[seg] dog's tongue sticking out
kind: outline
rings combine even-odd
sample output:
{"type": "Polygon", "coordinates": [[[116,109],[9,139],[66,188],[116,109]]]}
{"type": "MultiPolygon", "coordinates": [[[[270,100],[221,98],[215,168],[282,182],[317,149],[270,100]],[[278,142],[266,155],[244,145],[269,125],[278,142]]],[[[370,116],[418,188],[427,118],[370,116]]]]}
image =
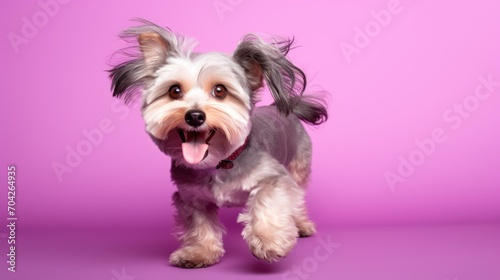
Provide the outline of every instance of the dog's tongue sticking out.
{"type": "Polygon", "coordinates": [[[183,156],[186,161],[191,164],[196,164],[200,162],[207,156],[208,148],[208,144],[205,143],[205,133],[193,132],[187,132],[186,138],[184,143],[182,143],[182,148],[183,156]]]}

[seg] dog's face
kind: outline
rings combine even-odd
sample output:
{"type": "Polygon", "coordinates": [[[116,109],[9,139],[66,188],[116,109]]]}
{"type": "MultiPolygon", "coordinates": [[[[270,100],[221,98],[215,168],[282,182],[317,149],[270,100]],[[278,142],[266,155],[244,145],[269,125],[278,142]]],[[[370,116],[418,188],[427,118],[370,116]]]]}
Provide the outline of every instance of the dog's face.
{"type": "Polygon", "coordinates": [[[143,25],[125,31],[122,35],[125,39],[132,39],[139,52],[131,53],[130,48],[123,51],[129,59],[110,70],[113,86],[114,96],[123,96],[127,101],[137,97],[136,87],[141,89],[142,114],[146,124],[146,130],[151,135],[162,151],[171,156],[175,162],[193,168],[201,168],[214,167],[245,142],[251,128],[250,116],[258,97],[257,93],[264,83],[268,86],[278,111],[286,115],[290,113],[294,105],[293,97],[302,95],[305,85],[305,77],[302,71],[291,63],[285,56],[290,48],[292,41],[286,40],[279,42],[267,43],[254,35],[246,35],[232,55],[217,53],[196,53],[192,51],[194,46],[191,41],[147,21],[142,21],[143,25]]]}
{"type": "Polygon", "coordinates": [[[154,138],[163,140],[162,149],[175,160],[192,167],[201,167],[217,165],[220,160],[225,158],[235,149],[243,144],[250,130],[250,113],[253,106],[251,98],[251,91],[247,84],[244,69],[230,57],[223,54],[216,53],[196,54],[192,53],[188,56],[173,56],[166,59],[164,64],[154,74],[155,78],[149,87],[144,91],[142,112],[146,125],[146,129],[154,138]]]}

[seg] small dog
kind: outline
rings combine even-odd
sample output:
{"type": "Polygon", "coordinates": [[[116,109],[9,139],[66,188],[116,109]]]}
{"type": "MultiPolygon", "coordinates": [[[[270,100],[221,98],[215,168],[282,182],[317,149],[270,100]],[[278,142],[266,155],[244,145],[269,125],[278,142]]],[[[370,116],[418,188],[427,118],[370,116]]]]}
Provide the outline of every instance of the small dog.
{"type": "Polygon", "coordinates": [[[287,256],[299,238],[315,234],[315,224],[308,218],[304,197],[310,173],[312,148],[311,141],[300,120],[315,126],[327,120],[327,110],[322,97],[303,94],[306,86],[306,74],[286,58],[294,40],[274,40],[268,43],[254,34],[246,35],[232,54],[193,52],[194,42],[148,21],[140,20],[140,25],[124,31],[120,36],[135,45],[119,52],[127,56],[126,61],[116,65],[109,71],[112,82],[113,96],[123,97],[127,103],[140,97],[147,132],[162,152],[171,157],[171,178],[179,190],[173,194],[173,203],[177,209],[176,220],[179,229],[177,235],[183,246],[171,254],[170,263],[177,266],[189,268],[210,266],[218,262],[224,253],[222,237],[226,230],[216,217],[220,206],[244,206],[244,211],[238,217],[238,222],[244,224],[242,235],[255,257],[271,262],[287,256]],[[256,107],[260,91],[265,84],[268,88],[275,102],[270,106],[256,107]]]}

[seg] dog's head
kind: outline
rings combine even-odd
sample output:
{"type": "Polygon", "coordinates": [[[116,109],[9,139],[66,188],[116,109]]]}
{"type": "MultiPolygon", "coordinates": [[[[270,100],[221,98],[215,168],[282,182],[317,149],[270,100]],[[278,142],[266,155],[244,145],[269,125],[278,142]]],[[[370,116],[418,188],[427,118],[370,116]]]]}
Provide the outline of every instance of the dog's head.
{"type": "Polygon", "coordinates": [[[275,101],[275,105],[279,112],[285,115],[291,113],[297,101],[294,97],[302,95],[306,83],[305,74],[285,57],[291,47],[293,40],[274,40],[269,44],[257,36],[250,34],[245,36],[232,55],[217,53],[197,53],[193,51],[194,42],[149,22],[141,20],[141,25],[124,31],[122,37],[132,42],[133,46],[121,51],[128,57],[125,61],[113,67],[110,71],[112,82],[113,96],[122,97],[128,102],[140,97],[142,105],[142,114],[146,124],[146,129],[164,152],[172,157],[176,163],[195,168],[213,167],[243,144],[250,132],[251,125],[250,118],[253,109],[258,99],[258,91],[266,84],[275,101]]]}

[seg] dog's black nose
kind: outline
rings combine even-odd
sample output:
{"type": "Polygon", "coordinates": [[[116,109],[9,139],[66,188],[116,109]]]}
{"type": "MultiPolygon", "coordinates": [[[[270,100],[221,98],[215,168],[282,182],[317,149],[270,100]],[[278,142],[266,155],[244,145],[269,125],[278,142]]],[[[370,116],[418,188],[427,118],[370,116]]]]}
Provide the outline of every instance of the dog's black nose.
{"type": "Polygon", "coordinates": [[[188,124],[193,127],[198,127],[202,125],[205,121],[206,120],[206,116],[204,112],[200,110],[194,109],[187,111],[185,115],[185,120],[187,123],[188,124]]]}

